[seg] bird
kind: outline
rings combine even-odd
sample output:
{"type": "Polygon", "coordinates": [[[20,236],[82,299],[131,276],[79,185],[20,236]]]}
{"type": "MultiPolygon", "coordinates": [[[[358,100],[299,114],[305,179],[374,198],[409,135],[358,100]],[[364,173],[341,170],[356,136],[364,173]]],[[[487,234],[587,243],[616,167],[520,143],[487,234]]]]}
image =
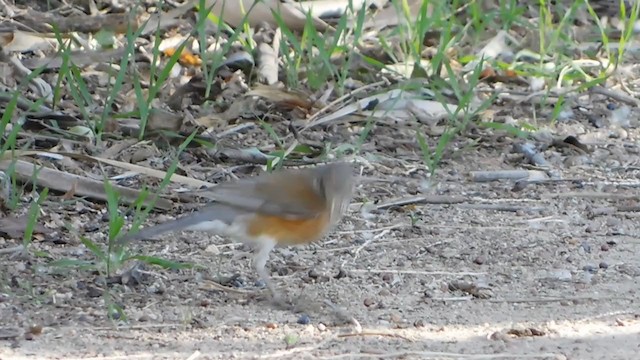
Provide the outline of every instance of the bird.
{"type": "Polygon", "coordinates": [[[276,301],[281,300],[278,292],[266,270],[266,266],[271,252],[277,246],[294,246],[312,243],[322,238],[341,220],[353,196],[356,181],[351,164],[344,162],[334,162],[309,168],[280,170],[251,177],[219,184],[209,190],[209,198],[213,200],[210,204],[189,214],[170,221],[127,233],[119,240],[121,244],[136,240],[149,239],[165,233],[177,231],[199,231],[228,237],[241,242],[257,244],[257,250],[253,257],[253,267],[276,301]]]}

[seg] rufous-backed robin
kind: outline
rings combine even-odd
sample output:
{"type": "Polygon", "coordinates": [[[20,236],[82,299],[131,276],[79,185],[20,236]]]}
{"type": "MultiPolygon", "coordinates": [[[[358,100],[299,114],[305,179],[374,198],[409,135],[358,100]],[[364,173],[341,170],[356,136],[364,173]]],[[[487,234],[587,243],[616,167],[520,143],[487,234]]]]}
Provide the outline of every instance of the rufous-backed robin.
{"type": "Polygon", "coordinates": [[[254,268],[274,296],[278,296],[265,268],[270,253],[276,245],[293,245],[306,244],[321,238],[341,219],[351,199],[355,183],[351,165],[340,162],[310,168],[291,170],[283,170],[218,185],[211,190],[213,203],[184,217],[143,229],[139,232],[125,235],[121,241],[150,238],[171,231],[202,231],[230,237],[237,240],[258,244],[258,249],[253,259],[254,268]]]}

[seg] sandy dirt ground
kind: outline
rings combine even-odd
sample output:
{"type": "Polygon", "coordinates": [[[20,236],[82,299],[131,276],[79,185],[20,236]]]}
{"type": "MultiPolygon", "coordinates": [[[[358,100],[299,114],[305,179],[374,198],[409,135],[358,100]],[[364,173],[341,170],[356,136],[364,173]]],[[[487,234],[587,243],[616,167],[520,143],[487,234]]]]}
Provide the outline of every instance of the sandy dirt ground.
{"type": "MultiPolygon", "coordinates": [[[[44,250],[50,257],[3,257],[0,266],[0,360],[15,359],[405,359],[636,359],[640,348],[640,315],[637,300],[640,289],[638,200],[639,152],[636,131],[628,128],[623,138],[589,143],[592,151],[586,155],[552,147],[543,153],[570,181],[530,185],[515,192],[513,182],[473,183],[469,171],[522,168],[523,158],[512,152],[510,144],[461,149],[441,164],[436,181],[429,181],[413,150],[407,150],[403,161],[382,161],[363,166],[363,175],[354,202],[377,201],[378,209],[365,211],[355,204],[337,229],[318,244],[297,248],[280,248],[273,252],[268,266],[279,289],[297,306],[294,310],[277,309],[255,292],[256,275],[250,268],[250,248],[200,234],[170,234],[155,242],[143,242],[133,245],[143,253],[201,265],[206,268],[170,271],[146,266],[140,284],[132,287],[110,282],[92,272],[53,269],[47,265],[51,258],[90,258],[88,251],[75,240],[63,245],[42,241],[34,243],[33,250],[44,250]],[[107,302],[123,305],[127,318],[108,320],[107,302]],[[392,201],[423,195],[431,201],[400,206],[382,206],[392,201]],[[249,293],[212,289],[206,278],[226,278],[228,287],[249,293]]],[[[585,131],[579,123],[559,127],[558,134],[579,135],[585,131]]],[[[105,221],[96,213],[93,219],[101,230],[92,234],[97,242],[104,241],[105,221]]],[[[15,246],[15,240],[4,240],[1,247],[15,246]]],[[[153,214],[151,223],[162,218],[153,214]]]]}

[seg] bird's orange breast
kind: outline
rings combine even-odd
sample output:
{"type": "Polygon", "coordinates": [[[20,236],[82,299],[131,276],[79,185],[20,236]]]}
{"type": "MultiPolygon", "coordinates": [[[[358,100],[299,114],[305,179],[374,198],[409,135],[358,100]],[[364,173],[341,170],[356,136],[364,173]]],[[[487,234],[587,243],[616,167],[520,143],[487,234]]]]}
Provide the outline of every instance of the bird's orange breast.
{"type": "Polygon", "coordinates": [[[330,217],[328,211],[320,212],[318,216],[312,218],[298,219],[289,219],[281,217],[269,215],[256,215],[252,220],[248,222],[247,232],[251,237],[268,236],[275,239],[281,245],[294,245],[308,243],[319,239],[327,229],[330,217]]]}

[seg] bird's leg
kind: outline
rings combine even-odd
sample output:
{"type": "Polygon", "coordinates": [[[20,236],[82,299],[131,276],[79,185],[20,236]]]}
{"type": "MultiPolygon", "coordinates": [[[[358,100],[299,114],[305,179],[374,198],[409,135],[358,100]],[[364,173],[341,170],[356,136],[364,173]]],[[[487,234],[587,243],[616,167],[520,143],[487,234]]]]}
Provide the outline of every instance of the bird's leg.
{"type": "Polygon", "coordinates": [[[263,239],[259,244],[259,248],[257,253],[255,255],[253,261],[254,268],[257,273],[262,281],[264,281],[267,287],[271,293],[274,298],[278,300],[279,296],[271,279],[266,270],[266,264],[269,258],[271,251],[275,248],[276,244],[275,240],[271,239],[263,239]]]}

